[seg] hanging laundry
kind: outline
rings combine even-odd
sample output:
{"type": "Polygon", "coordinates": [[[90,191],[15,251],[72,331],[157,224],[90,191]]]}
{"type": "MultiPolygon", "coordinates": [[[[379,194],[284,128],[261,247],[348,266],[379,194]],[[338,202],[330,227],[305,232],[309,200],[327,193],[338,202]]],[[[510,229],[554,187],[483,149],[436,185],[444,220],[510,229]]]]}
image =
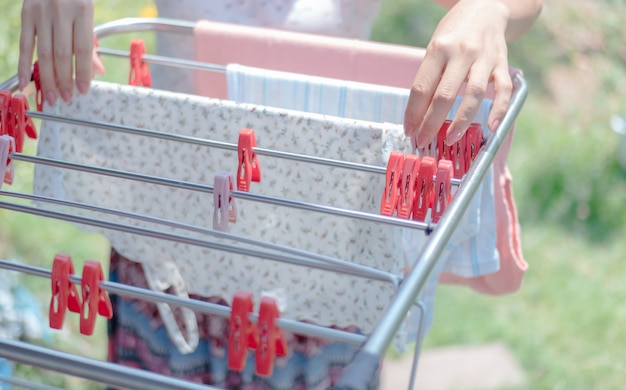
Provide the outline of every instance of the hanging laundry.
{"type": "MultiPolygon", "coordinates": [[[[241,128],[254,127],[259,147],[380,166],[384,166],[383,139],[399,140],[393,149],[411,148],[398,127],[295,112],[152,90],[95,82],[89,94],[76,97],[71,103],[43,109],[65,117],[128,125],[235,143],[241,128]]],[[[174,285],[178,295],[194,294],[207,297],[220,296],[228,303],[236,291],[243,287],[257,295],[286,290],[286,308],[280,317],[315,321],[320,325],[357,326],[364,332],[370,332],[393,295],[391,284],[211,250],[111,231],[84,227],[105,234],[117,250],[127,258],[142,262],[151,288],[163,291],[174,285]]],[[[41,156],[211,185],[217,172],[234,170],[238,164],[236,152],[53,122],[43,122],[38,152],[41,156]]],[[[404,271],[400,229],[393,226],[243,200],[237,204],[238,223],[229,226],[232,233],[314,252],[387,271],[397,275],[404,271]]],[[[35,171],[35,193],[158,217],[210,228],[213,209],[210,197],[204,193],[38,165],[35,171]]],[[[263,156],[263,180],[253,186],[252,191],[272,197],[287,198],[378,214],[382,181],[379,174],[290,161],[263,156]]],[[[173,316],[159,308],[165,323],[173,323],[169,335],[177,329],[173,316]]],[[[182,351],[193,347],[193,330],[185,335],[189,348],[178,338],[182,351]]],[[[149,223],[118,219],[125,222],[151,227],[149,223]]],[[[103,219],[117,219],[102,214],[103,219]]]]}

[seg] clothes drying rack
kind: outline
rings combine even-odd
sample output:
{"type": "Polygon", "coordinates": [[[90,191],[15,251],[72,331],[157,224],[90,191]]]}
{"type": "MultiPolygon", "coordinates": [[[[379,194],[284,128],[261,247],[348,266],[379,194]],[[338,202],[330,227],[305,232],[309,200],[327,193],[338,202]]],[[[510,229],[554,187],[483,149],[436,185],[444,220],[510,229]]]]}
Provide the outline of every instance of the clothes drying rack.
{"type": "MultiPolygon", "coordinates": [[[[525,101],[528,91],[526,81],[519,73],[513,78],[514,90],[508,111],[496,130],[487,139],[469,170],[462,179],[453,179],[452,184],[458,187],[451,202],[437,224],[426,223],[286,199],[278,199],[234,190],[233,197],[288,206],[397,226],[425,230],[430,236],[415,266],[403,277],[341,261],[313,253],[216,231],[143,215],[136,215],[114,210],[102,210],[97,207],[2,190],[0,208],[151,237],[234,252],[246,255],[313,267],[389,282],[398,290],[373,331],[366,336],[286,319],[277,319],[277,326],[291,332],[354,344],[360,347],[352,362],[345,368],[339,389],[363,389],[370,377],[364,374],[376,371],[402,321],[415,302],[493,161],[496,154],[509,132],[525,101]],[[26,204],[22,201],[48,202],[142,220],[206,235],[208,239],[195,238],[154,229],[142,228],[55,211],[40,209],[26,204]],[[260,249],[251,249],[213,242],[209,237],[219,237],[253,245],[260,249]]],[[[12,361],[94,381],[109,385],[133,389],[206,389],[213,388],[149,372],[87,358],[18,341],[0,339],[0,356],[12,361]]],[[[102,280],[99,287],[106,292],[153,302],[163,302],[197,311],[226,317],[230,316],[230,308],[205,302],[102,280]]],[[[195,23],[164,19],[133,19],[113,21],[96,27],[95,34],[99,39],[123,33],[162,32],[189,35],[193,34],[195,23]]],[[[9,158],[22,163],[42,164],[126,178],[148,183],[157,183],[199,191],[212,192],[213,187],[162,178],[86,166],[13,152],[9,158]]],[[[29,110],[25,114],[31,118],[68,123],[195,144],[203,146],[237,150],[237,146],[220,142],[151,131],[122,125],[72,119],[29,110]]],[[[254,152],[262,155],[384,174],[386,168],[283,152],[255,147],[254,152]]],[[[142,59],[147,63],[218,72],[226,71],[223,66],[161,56],[145,54],[142,59]]],[[[45,278],[51,278],[51,270],[0,259],[0,268],[45,278]]],[[[44,389],[52,388],[19,379],[4,378],[0,380],[27,388],[44,389]]],[[[99,54],[128,58],[129,52],[99,47],[99,54]]],[[[0,90],[15,91],[17,87],[17,75],[0,84],[0,90]]],[[[418,334],[410,386],[414,383],[421,338],[418,334]]],[[[70,275],[71,283],[81,283],[81,278],[77,275],[70,275]]],[[[253,312],[249,317],[253,323],[259,319],[253,312]]]]}

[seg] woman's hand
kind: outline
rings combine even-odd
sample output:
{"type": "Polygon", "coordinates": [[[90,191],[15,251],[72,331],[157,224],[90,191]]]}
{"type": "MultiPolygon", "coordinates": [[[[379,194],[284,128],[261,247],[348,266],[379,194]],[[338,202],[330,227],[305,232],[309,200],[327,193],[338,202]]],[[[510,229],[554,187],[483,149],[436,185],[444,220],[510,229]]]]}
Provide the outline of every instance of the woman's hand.
{"type": "Polygon", "coordinates": [[[508,107],[512,92],[512,82],[509,74],[506,35],[510,15],[508,7],[499,1],[489,0],[460,0],[449,11],[439,23],[427,48],[426,54],[414,80],[405,114],[405,134],[415,139],[417,147],[424,147],[433,140],[446,117],[464,83],[467,83],[462,102],[456,115],[447,131],[447,143],[451,144],[460,139],[472,121],[479,107],[490,81],[494,83],[496,95],[488,121],[489,128],[494,130],[502,119],[508,107]]]}
{"type": "Polygon", "coordinates": [[[54,104],[59,96],[67,103],[72,97],[74,86],[74,73],[76,86],[80,93],[87,93],[93,76],[93,65],[102,70],[102,64],[94,53],[94,7],[93,0],[24,0],[22,8],[22,21],[20,41],[20,50],[18,70],[19,86],[22,90],[31,80],[31,68],[36,41],[39,67],[43,96],[50,105],[54,104]]]}

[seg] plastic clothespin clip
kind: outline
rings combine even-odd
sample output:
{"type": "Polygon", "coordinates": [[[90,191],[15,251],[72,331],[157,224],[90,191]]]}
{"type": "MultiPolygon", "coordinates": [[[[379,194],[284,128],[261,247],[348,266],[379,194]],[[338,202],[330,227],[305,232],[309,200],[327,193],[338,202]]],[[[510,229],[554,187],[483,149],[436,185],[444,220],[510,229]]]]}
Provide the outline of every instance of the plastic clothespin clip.
{"type": "Polygon", "coordinates": [[[482,126],[477,123],[472,123],[469,127],[464,136],[465,138],[465,143],[464,147],[465,151],[463,156],[465,165],[464,172],[465,174],[469,171],[471,164],[475,159],[482,144],[484,135],[483,136],[482,126]]]}
{"type": "Polygon", "coordinates": [[[399,198],[397,202],[397,216],[400,218],[409,219],[413,211],[413,207],[415,195],[415,190],[420,163],[419,157],[415,155],[407,155],[404,159],[404,166],[402,170],[402,175],[400,185],[400,191],[399,198]]]}
{"type": "Polygon", "coordinates": [[[413,205],[412,219],[417,221],[424,222],[425,220],[431,203],[432,191],[434,183],[434,178],[436,171],[436,165],[434,157],[423,157],[421,161],[415,186],[416,186],[416,194],[413,205]]]}
{"type": "Polygon", "coordinates": [[[236,223],[236,207],[235,200],[231,194],[233,190],[233,183],[231,174],[227,172],[222,172],[215,176],[213,193],[214,197],[214,204],[213,227],[214,229],[227,232],[229,222],[236,223]]]}
{"type": "Polygon", "coordinates": [[[151,87],[151,76],[149,66],[143,61],[143,57],[146,53],[144,42],[140,39],[135,39],[131,41],[130,56],[130,69],[129,84],[133,86],[138,86],[151,87]]]}
{"type": "Polygon", "coordinates": [[[10,135],[9,130],[12,124],[10,120],[11,118],[10,114],[11,110],[12,94],[10,91],[3,90],[5,91],[0,91],[0,135],[10,135]]]}
{"type": "Polygon", "coordinates": [[[451,123],[450,119],[443,122],[443,123],[437,135],[437,155],[436,160],[438,161],[442,159],[445,159],[449,149],[449,147],[446,143],[446,139],[447,131],[451,123]]]}
{"type": "Polygon", "coordinates": [[[13,182],[14,173],[13,162],[10,157],[11,153],[15,152],[15,141],[13,137],[8,135],[0,135],[0,188],[2,187],[2,183],[10,184],[14,183],[13,182]]]}
{"type": "Polygon", "coordinates": [[[404,154],[401,152],[391,152],[387,164],[385,185],[382,196],[380,210],[381,215],[392,216],[397,208],[398,199],[400,195],[400,184],[402,180],[402,170],[404,166],[404,154]]]}
{"type": "Polygon", "coordinates": [[[96,317],[99,314],[109,319],[112,318],[113,312],[111,302],[106,292],[100,288],[100,282],[104,280],[104,276],[102,268],[99,262],[94,260],[87,260],[84,265],[81,284],[82,288],[82,304],[80,307],[80,333],[84,335],[92,335],[95,327],[96,317]]]}
{"type": "Polygon", "coordinates": [[[454,177],[458,179],[462,178],[465,173],[465,145],[466,139],[465,135],[457,142],[453,145],[449,145],[446,152],[444,159],[451,161],[453,166],[454,172],[454,177]]]}
{"type": "Polygon", "coordinates": [[[244,369],[249,349],[255,349],[257,345],[257,335],[255,325],[248,319],[253,310],[253,297],[251,292],[240,290],[234,296],[231,309],[228,346],[228,365],[229,369],[240,372],[244,369]]]}
{"type": "Polygon", "coordinates": [[[15,138],[16,150],[18,153],[22,152],[24,143],[25,135],[32,139],[37,139],[37,133],[32,119],[25,114],[29,109],[29,105],[26,97],[22,94],[14,94],[11,101],[10,115],[11,119],[8,122],[12,122],[9,127],[9,135],[11,135],[15,138]]]}
{"type": "Polygon", "coordinates": [[[267,296],[262,297],[259,312],[259,317],[257,325],[258,335],[258,343],[255,356],[256,370],[257,375],[267,377],[273,374],[274,360],[276,356],[287,356],[287,343],[283,332],[276,324],[276,320],[281,316],[275,299],[267,296]]]}
{"type": "Polygon", "coordinates": [[[72,312],[79,313],[81,308],[79,295],[75,285],[73,285],[69,278],[74,272],[72,261],[70,256],[65,254],[57,254],[54,260],[51,273],[51,290],[52,294],[49,312],[49,323],[51,328],[56,329],[61,329],[63,324],[67,308],[72,312]]]}
{"type": "Polygon", "coordinates": [[[436,177],[434,198],[432,208],[432,221],[437,223],[445,211],[452,195],[451,188],[451,180],[453,176],[453,163],[449,160],[441,160],[438,164],[436,177]]]}
{"type": "Polygon", "coordinates": [[[254,148],[257,144],[255,134],[252,129],[242,129],[240,132],[238,142],[238,159],[237,182],[237,190],[248,192],[250,188],[251,181],[256,182],[260,182],[261,178],[261,171],[257,156],[254,152],[254,148]]]}
{"type": "Polygon", "coordinates": [[[35,99],[36,103],[36,107],[39,112],[43,111],[43,106],[44,102],[42,89],[41,84],[40,73],[38,61],[35,61],[33,67],[33,71],[31,79],[34,83],[36,91],[35,99]]]}

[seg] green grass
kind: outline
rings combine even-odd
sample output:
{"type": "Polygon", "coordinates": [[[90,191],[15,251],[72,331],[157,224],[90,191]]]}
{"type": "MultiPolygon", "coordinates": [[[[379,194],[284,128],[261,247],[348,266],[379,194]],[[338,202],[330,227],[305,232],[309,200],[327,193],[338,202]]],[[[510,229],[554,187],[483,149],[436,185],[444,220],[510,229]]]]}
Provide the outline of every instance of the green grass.
{"type": "MultiPolygon", "coordinates": [[[[614,114],[626,112],[626,71],[624,67],[626,32],[622,27],[626,6],[620,1],[571,2],[555,0],[548,2],[542,18],[528,36],[510,46],[511,64],[523,69],[531,87],[531,94],[518,121],[510,163],[523,232],[524,254],[531,266],[519,293],[503,297],[485,297],[458,287],[442,286],[438,292],[434,326],[425,343],[425,348],[454,344],[472,344],[497,341],[506,343],[520,361],[528,376],[528,389],[620,389],[626,382],[626,355],[625,351],[626,295],[626,173],[616,162],[617,136],[609,129],[609,117],[614,114]]],[[[55,252],[70,251],[78,263],[90,257],[106,262],[107,244],[101,237],[85,234],[67,224],[0,210],[0,257],[20,259],[29,263],[49,267],[55,252]]],[[[422,1],[417,8],[413,0],[385,0],[382,15],[374,30],[375,40],[424,46],[442,11],[438,6],[422,1]]],[[[20,1],[0,0],[0,7],[4,12],[0,29],[0,78],[5,79],[16,72],[20,1]]],[[[75,337],[76,333],[60,333],[56,345],[90,356],[105,357],[104,329],[101,321],[95,338],[75,337]]],[[[97,2],[97,23],[138,14],[148,0],[97,2]]],[[[20,373],[58,386],[83,388],[84,382],[22,367],[20,373]]],[[[123,82],[129,72],[124,60],[107,60],[107,79],[123,82]]],[[[19,175],[12,189],[29,192],[32,166],[18,162],[19,175]]],[[[38,278],[24,277],[24,282],[46,301],[49,289],[38,278]]],[[[108,47],[127,48],[128,37],[118,37],[101,42],[108,47]]],[[[35,143],[29,143],[28,152],[34,152],[35,143]]],[[[148,33],[144,38],[152,45],[152,37],[148,33]]]]}

